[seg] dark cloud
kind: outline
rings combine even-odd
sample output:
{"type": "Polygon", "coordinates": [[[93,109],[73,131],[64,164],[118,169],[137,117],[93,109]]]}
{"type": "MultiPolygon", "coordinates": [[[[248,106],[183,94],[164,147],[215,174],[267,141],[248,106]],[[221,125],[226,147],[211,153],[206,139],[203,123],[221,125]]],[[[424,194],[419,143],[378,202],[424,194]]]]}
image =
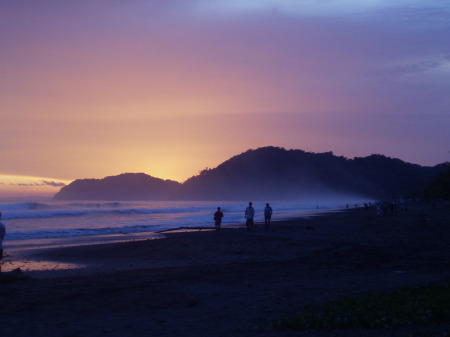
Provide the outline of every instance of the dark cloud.
{"type": "MultiPolygon", "coordinates": [[[[32,183],[12,183],[8,184],[11,186],[30,187],[45,186],[58,187],[62,187],[66,185],[65,183],[60,182],[41,180],[43,181],[32,183]]],[[[0,183],[1,184],[3,185],[3,183],[0,183]]]]}
{"type": "Polygon", "coordinates": [[[45,181],[42,181],[42,185],[52,186],[53,187],[61,187],[66,185],[66,184],[61,182],[47,181],[43,180],[45,181]]]}

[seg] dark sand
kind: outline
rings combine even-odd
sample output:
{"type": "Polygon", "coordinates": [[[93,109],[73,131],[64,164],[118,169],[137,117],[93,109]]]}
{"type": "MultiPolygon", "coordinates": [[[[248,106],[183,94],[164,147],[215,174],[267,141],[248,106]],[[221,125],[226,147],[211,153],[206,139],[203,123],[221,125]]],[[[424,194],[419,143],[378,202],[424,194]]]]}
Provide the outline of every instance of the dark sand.
{"type": "Polygon", "coordinates": [[[419,326],[390,330],[350,330],[276,331],[272,320],[285,317],[304,304],[323,301],[343,296],[394,289],[405,286],[450,280],[450,204],[440,204],[435,208],[430,205],[415,205],[395,216],[375,216],[375,210],[356,209],[314,217],[273,223],[273,230],[266,232],[261,224],[251,234],[244,229],[224,229],[218,232],[205,230],[199,231],[166,233],[167,239],[57,249],[41,252],[41,257],[65,262],[86,264],[90,266],[81,270],[24,273],[27,278],[16,277],[11,273],[0,274],[0,336],[63,336],[67,337],[84,336],[411,336],[415,333],[426,332],[425,336],[443,336],[444,331],[450,331],[450,326],[424,327],[419,326]]]}

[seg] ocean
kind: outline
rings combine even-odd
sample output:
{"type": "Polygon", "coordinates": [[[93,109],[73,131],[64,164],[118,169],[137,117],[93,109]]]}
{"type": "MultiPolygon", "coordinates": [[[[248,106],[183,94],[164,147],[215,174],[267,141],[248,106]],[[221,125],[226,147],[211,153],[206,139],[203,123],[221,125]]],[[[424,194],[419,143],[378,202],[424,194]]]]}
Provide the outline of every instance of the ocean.
{"type": "MultiPolygon", "coordinates": [[[[196,201],[146,202],[95,202],[91,201],[81,202],[43,201],[45,202],[0,202],[0,210],[2,214],[2,221],[6,227],[7,233],[4,242],[5,250],[10,249],[19,250],[109,242],[113,242],[162,237],[161,232],[172,229],[183,228],[214,227],[213,214],[220,206],[224,214],[223,227],[244,225],[244,211],[249,202],[200,202],[196,201]]],[[[273,220],[312,215],[321,212],[344,208],[345,204],[334,202],[311,204],[296,202],[274,202],[271,206],[273,210],[273,220]]],[[[256,225],[264,222],[263,213],[265,203],[254,202],[253,206],[256,210],[255,221],[256,225]]]]}

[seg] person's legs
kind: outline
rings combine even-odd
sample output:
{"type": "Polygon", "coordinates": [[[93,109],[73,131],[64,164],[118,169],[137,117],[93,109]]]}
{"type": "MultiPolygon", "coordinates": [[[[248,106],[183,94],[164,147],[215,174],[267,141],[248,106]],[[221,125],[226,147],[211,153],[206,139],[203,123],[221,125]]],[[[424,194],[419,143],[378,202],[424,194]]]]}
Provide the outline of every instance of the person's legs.
{"type": "Polygon", "coordinates": [[[253,226],[254,222],[253,224],[253,219],[247,219],[247,229],[248,231],[252,231],[253,226]]]}

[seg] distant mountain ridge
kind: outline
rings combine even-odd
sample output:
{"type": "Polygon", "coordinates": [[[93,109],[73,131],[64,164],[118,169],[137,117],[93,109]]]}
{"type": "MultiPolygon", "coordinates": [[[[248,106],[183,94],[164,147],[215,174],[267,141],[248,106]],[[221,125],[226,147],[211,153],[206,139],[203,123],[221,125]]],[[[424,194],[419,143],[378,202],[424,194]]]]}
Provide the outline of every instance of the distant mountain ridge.
{"type": "Polygon", "coordinates": [[[54,197],[55,200],[120,200],[124,201],[139,200],[168,200],[171,196],[181,185],[178,181],[165,180],[153,177],[143,173],[125,173],[117,176],[112,176],[101,179],[78,179],[61,189],[54,197]]]}
{"type": "Polygon", "coordinates": [[[320,198],[326,196],[354,196],[377,199],[398,197],[423,187],[432,180],[437,173],[443,170],[443,166],[427,167],[380,155],[372,155],[367,157],[350,159],[340,156],[335,156],[332,152],[320,153],[312,153],[301,150],[288,150],[277,147],[264,147],[253,150],[249,150],[231,158],[213,169],[205,169],[198,175],[190,178],[182,184],[174,181],[155,178],[142,173],[129,173],[102,179],[88,179],[76,180],[59,191],[54,198],[58,200],[73,200],[77,199],[94,200],[283,200],[320,198]]]}

